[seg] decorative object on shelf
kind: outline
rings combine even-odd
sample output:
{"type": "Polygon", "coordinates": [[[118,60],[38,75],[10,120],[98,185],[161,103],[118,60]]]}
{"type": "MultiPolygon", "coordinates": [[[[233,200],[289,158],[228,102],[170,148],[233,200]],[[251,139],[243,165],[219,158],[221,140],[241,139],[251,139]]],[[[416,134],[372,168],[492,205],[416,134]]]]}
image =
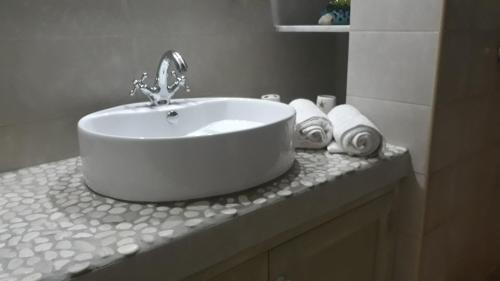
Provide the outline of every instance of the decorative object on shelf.
{"type": "Polygon", "coordinates": [[[321,16],[317,24],[324,25],[350,25],[350,0],[330,0],[326,8],[322,11],[321,16]]]}

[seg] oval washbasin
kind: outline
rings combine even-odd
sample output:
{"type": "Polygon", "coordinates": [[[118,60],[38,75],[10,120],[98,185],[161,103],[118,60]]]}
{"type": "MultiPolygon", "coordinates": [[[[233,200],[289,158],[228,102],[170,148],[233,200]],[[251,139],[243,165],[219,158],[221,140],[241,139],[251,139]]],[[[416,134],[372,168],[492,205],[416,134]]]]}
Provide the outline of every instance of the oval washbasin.
{"type": "Polygon", "coordinates": [[[295,121],[295,110],[285,104],[255,99],[234,98],[174,99],[170,105],[151,107],[146,103],[139,103],[120,106],[90,114],[82,118],[78,124],[79,139],[84,178],[88,186],[97,193],[122,200],[149,202],[185,200],[220,195],[239,191],[256,186],[279,176],[288,170],[294,163],[293,132],[295,121]]]}

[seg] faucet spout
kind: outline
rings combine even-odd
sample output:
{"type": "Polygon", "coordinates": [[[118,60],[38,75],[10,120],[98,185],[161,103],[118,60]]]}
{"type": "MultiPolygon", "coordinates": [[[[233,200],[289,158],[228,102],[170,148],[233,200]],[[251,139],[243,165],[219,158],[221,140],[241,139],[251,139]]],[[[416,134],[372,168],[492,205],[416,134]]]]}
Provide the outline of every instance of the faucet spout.
{"type": "Polygon", "coordinates": [[[152,106],[159,105],[168,104],[173,96],[181,89],[185,88],[188,93],[190,90],[187,84],[187,80],[184,74],[187,72],[188,66],[184,59],[178,52],[169,49],[161,58],[158,67],[155,81],[152,86],[148,86],[144,81],[148,74],[143,74],[142,80],[135,80],[133,84],[133,88],[131,92],[132,96],[138,90],[148,98],[151,102],[152,106]],[[169,70],[172,66],[176,68],[169,72],[169,70]],[[169,84],[172,79],[174,81],[169,84]]]}

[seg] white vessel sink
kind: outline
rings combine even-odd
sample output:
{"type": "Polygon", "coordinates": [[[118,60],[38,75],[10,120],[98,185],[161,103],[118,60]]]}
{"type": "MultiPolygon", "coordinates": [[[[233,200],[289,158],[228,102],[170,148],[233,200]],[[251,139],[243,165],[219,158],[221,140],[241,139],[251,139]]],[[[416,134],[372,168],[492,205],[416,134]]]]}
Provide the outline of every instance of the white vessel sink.
{"type": "Polygon", "coordinates": [[[151,107],[146,103],[131,104],[112,108],[87,115],[80,120],[78,126],[80,147],[85,181],[90,188],[99,194],[123,200],[149,202],[184,200],[206,197],[230,193],[256,186],[279,176],[288,170],[294,163],[293,132],[295,120],[295,110],[284,104],[254,99],[233,98],[175,99],[170,105],[151,107]]]}

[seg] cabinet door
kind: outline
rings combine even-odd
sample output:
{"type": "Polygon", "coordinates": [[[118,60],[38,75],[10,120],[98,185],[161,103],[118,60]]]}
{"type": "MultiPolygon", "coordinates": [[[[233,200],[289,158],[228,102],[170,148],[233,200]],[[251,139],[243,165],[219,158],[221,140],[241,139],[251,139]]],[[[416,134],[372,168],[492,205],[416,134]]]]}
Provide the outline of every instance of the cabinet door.
{"type": "Polygon", "coordinates": [[[267,253],[260,255],[245,262],[236,266],[221,274],[213,278],[209,279],[209,281],[268,281],[268,257],[267,253]]]}
{"type": "Polygon", "coordinates": [[[387,240],[381,237],[386,229],[385,224],[387,213],[387,201],[379,201],[354,211],[316,228],[275,248],[270,251],[270,281],[371,281],[388,280],[388,277],[380,272],[381,267],[386,267],[387,261],[381,260],[390,257],[380,254],[388,251],[380,244],[387,240]]]}

